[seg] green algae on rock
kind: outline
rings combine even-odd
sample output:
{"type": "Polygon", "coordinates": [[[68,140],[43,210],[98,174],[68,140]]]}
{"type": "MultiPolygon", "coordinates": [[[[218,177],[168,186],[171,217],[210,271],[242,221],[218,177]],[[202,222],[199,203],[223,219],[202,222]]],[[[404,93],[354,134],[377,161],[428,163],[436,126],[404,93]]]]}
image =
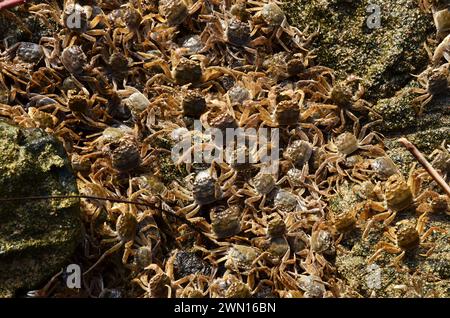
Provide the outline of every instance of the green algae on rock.
{"type": "Polygon", "coordinates": [[[360,0],[356,1],[334,0],[295,0],[286,2],[285,9],[291,23],[301,29],[309,26],[310,29],[320,27],[320,33],[315,43],[318,64],[334,68],[339,76],[344,79],[348,74],[354,74],[363,78],[367,93],[366,98],[373,99],[391,96],[411,80],[411,74],[419,74],[427,64],[427,55],[423,47],[425,40],[435,32],[431,15],[422,13],[419,9],[417,0],[360,0]],[[369,4],[378,6],[380,15],[380,26],[369,28],[367,21],[375,12],[370,10],[369,4]]]}
{"type": "MultiPolygon", "coordinates": [[[[61,269],[73,253],[81,237],[81,226],[78,200],[72,199],[67,200],[3,202],[0,206],[0,297],[6,297],[13,296],[16,292],[30,290],[43,283],[61,269]]],[[[75,178],[72,174],[69,162],[61,144],[57,140],[40,129],[23,129],[0,120],[0,198],[15,197],[74,194],[78,194],[75,178]]]]}
{"type": "Polygon", "coordinates": [[[399,135],[403,135],[416,145],[420,150],[428,153],[432,151],[441,144],[443,140],[447,139],[450,134],[450,93],[445,93],[433,98],[429,104],[424,107],[424,113],[421,117],[416,114],[412,101],[417,95],[410,93],[411,88],[415,81],[397,93],[399,94],[390,98],[382,99],[374,106],[374,110],[383,115],[383,124],[379,129],[388,137],[399,135]]]}

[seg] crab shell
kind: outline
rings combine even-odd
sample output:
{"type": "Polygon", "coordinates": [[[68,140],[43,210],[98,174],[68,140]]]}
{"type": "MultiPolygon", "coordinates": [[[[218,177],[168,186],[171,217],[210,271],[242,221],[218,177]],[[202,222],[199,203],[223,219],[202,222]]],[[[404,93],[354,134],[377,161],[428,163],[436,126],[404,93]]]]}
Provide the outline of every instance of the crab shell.
{"type": "Polygon", "coordinates": [[[227,36],[228,41],[232,44],[238,46],[245,46],[250,40],[250,33],[251,31],[249,26],[248,23],[242,22],[238,20],[232,20],[229,25],[228,25],[226,34],[227,36]]]}
{"type": "Polygon", "coordinates": [[[274,237],[269,240],[269,246],[267,250],[271,255],[276,257],[281,258],[286,254],[290,247],[288,241],[283,237],[274,237]]]}
{"type": "Polygon", "coordinates": [[[296,140],[288,147],[283,154],[284,158],[291,161],[297,168],[301,168],[306,162],[308,162],[311,157],[312,153],[312,146],[309,142],[301,140],[296,140]]]}
{"type": "Polygon", "coordinates": [[[267,194],[273,190],[275,186],[276,181],[272,174],[264,173],[260,172],[255,176],[253,180],[253,184],[256,190],[259,194],[267,194]]]}
{"type": "Polygon", "coordinates": [[[358,142],[356,136],[353,134],[348,132],[344,132],[338,136],[337,137],[335,141],[336,146],[339,152],[343,154],[348,155],[354,152],[358,149],[358,142]]]}
{"type": "Polygon", "coordinates": [[[184,115],[196,118],[198,118],[203,114],[206,109],[206,103],[205,99],[201,93],[197,91],[189,91],[184,97],[182,103],[182,104],[184,115]]]}
{"type": "Polygon", "coordinates": [[[263,7],[261,11],[261,15],[264,20],[268,25],[272,27],[276,27],[280,26],[285,18],[285,15],[282,9],[276,4],[272,2],[265,5],[263,7]]]}
{"type": "Polygon", "coordinates": [[[171,286],[171,282],[170,278],[164,273],[162,272],[156,274],[150,279],[149,284],[149,288],[151,292],[151,297],[156,298],[163,298],[167,297],[169,288],[167,286],[171,286]]]}
{"type": "Polygon", "coordinates": [[[134,142],[125,138],[119,141],[117,146],[111,152],[111,161],[113,168],[117,169],[118,171],[125,172],[133,170],[139,167],[141,163],[141,159],[138,145],[134,142]]]}
{"type": "Polygon", "coordinates": [[[420,237],[418,232],[415,228],[414,226],[407,224],[405,225],[401,225],[397,231],[396,236],[397,234],[397,245],[401,248],[406,250],[409,249],[416,247],[419,243],[420,241],[420,237]]]}
{"type": "Polygon", "coordinates": [[[376,158],[371,164],[372,169],[377,172],[377,174],[380,178],[384,180],[397,173],[398,173],[398,169],[394,162],[393,163],[392,159],[386,156],[376,158]]]}
{"type": "Polygon", "coordinates": [[[173,68],[172,75],[178,85],[185,85],[190,83],[195,84],[199,83],[201,80],[203,75],[202,70],[200,63],[196,62],[196,61],[185,58],[181,58],[180,62],[173,68]]]}
{"type": "Polygon", "coordinates": [[[444,36],[450,32],[450,9],[446,7],[446,9],[441,10],[434,13],[433,16],[434,22],[438,33],[444,35],[444,36]]]}
{"type": "Polygon", "coordinates": [[[65,68],[71,73],[76,74],[81,74],[83,71],[87,63],[87,58],[81,47],[77,46],[69,46],[63,50],[62,54],[60,59],[65,68]]]}
{"type": "Polygon", "coordinates": [[[188,7],[186,6],[185,1],[181,0],[161,0],[158,7],[160,14],[165,17],[169,26],[173,26],[181,24],[187,17],[189,13],[188,7]]]}
{"type": "Polygon", "coordinates": [[[282,189],[280,189],[277,193],[274,199],[274,206],[278,209],[284,212],[289,212],[293,210],[297,207],[298,202],[296,196],[290,192],[282,189]]]}
{"type": "Polygon", "coordinates": [[[334,226],[338,232],[343,233],[347,232],[354,228],[355,225],[357,221],[355,214],[353,211],[347,211],[337,215],[335,218],[334,226]]]}
{"type": "Polygon", "coordinates": [[[252,247],[243,245],[233,245],[228,252],[228,258],[225,264],[225,268],[232,270],[244,270],[246,271],[251,269],[253,261],[255,261],[258,256],[258,253],[256,249],[252,247]]]}
{"type": "Polygon", "coordinates": [[[251,292],[248,286],[248,285],[241,281],[237,280],[233,282],[232,282],[230,286],[228,288],[225,293],[225,298],[248,298],[251,296],[251,292]]]}
{"type": "Polygon", "coordinates": [[[393,174],[395,175],[390,176],[386,182],[385,197],[388,208],[394,211],[401,211],[409,207],[413,202],[413,195],[410,188],[402,176],[398,174],[393,174]]]}
{"type": "Polygon", "coordinates": [[[222,197],[222,192],[220,187],[216,179],[211,176],[208,170],[204,170],[199,172],[195,178],[194,182],[194,186],[193,195],[196,202],[200,205],[204,205],[212,203],[218,200],[222,197]]]}
{"type": "Polygon", "coordinates": [[[118,218],[116,222],[116,229],[119,236],[122,240],[124,240],[128,241],[133,239],[135,235],[137,226],[137,222],[136,218],[132,213],[126,212],[121,214],[118,218]]]}
{"type": "Polygon", "coordinates": [[[290,101],[281,101],[277,106],[275,110],[275,117],[278,124],[281,125],[285,126],[294,125],[298,124],[300,119],[300,110],[298,104],[294,102],[290,101]]]}
{"type": "Polygon", "coordinates": [[[283,220],[279,217],[276,217],[269,221],[267,228],[267,232],[268,236],[273,237],[280,237],[284,234],[286,230],[286,226],[283,220]]]}
{"type": "Polygon", "coordinates": [[[222,238],[230,237],[237,234],[241,231],[240,220],[241,211],[238,206],[232,206],[226,209],[216,208],[211,209],[210,216],[212,229],[217,238],[221,239],[222,238]]]}

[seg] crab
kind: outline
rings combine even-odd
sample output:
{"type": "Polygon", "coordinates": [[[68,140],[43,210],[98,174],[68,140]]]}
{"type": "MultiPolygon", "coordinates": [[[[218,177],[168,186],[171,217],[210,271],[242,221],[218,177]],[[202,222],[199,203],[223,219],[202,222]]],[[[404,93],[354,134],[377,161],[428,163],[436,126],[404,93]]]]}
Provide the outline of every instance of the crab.
{"type": "Polygon", "coordinates": [[[101,132],[88,136],[90,140],[90,138],[97,137],[90,141],[86,141],[84,147],[76,146],[76,148],[81,150],[87,153],[82,155],[82,160],[99,156],[103,155],[109,152],[109,146],[123,138],[133,138],[133,131],[130,127],[123,125],[118,126],[120,127],[108,127],[101,132]]]}
{"type": "Polygon", "coordinates": [[[227,237],[231,237],[238,234],[241,230],[241,215],[242,211],[238,205],[234,205],[227,208],[223,207],[216,207],[212,208],[210,212],[211,226],[213,232],[218,239],[222,239],[227,237]]]}
{"type": "MultiPolygon", "coordinates": [[[[166,272],[159,265],[155,264],[151,264],[144,269],[155,273],[149,278],[149,273],[146,273],[137,278],[133,279],[133,282],[137,283],[146,293],[145,296],[152,298],[169,298],[172,296],[173,282],[173,277],[171,273],[166,274],[166,272]]],[[[166,263],[166,269],[168,266],[166,263]]]]}
{"type": "Polygon", "coordinates": [[[86,275],[90,272],[102,262],[105,258],[114,253],[124,246],[125,250],[122,259],[122,261],[125,265],[131,253],[131,248],[134,243],[134,238],[136,234],[137,220],[135,215],[131,212],[125,211],[117,218],[116,225],[116,230],[111,233],[113,237],[109,239],[105,239],[101,242],[106,243],[117,242],[115,245],[102,254],[102,255],[89,269],[84,272],[84,275],[86,275]]]}
{"type": "Polygon", "coordinates": [[[259,288],[259,285],[252,290],[248,283],[244,283],[240,277],[230,273],[225,273],[222,278],[218,278],[212,281],[210,287],[210,296],[213,298],[248,298],[255,294],[259,288]]]}
{"type": "Polygon", "coordinates": [[[450,63],[448,63],[436,68],[430,68],[426,70],[417,77],[417,81],[423,87],[419,88],[411,88],[410,92],[419,94],[421,95],[413,99],[413,105],[415,106],[417,114],[422,116],[425,106],[431,102],[433,98],[437,96],[445,93],[449,91],[450,63]]]}
{"type": "Polygon", "coordinates": [[[98,40],[95,36],[103,36],[107,34],[106,30],[96,29],[96,26],[101,23],[109,24],[103,12],[99,13],[94,17],[92,8],[88,6],[82,6],[72,1],[67,1],[62,9],[55,3],[50,4],[44,3],[35,4],[30,6],[29,12],[37,16],[45,23],[52,27],[52,26],[48,24],[48,15],[55,21],[66,28],[64,29],[70,33],[63,38],[65,38],[63,46],[66,47],[71,45],[76,41],[78,36],[94,43],[98,40]]]}
{"type": "Polygon", "coordinates": [[[184,283],[189,282],[183,287],[177,288],[176,293],[176,298],[201,298],[205,297],[209,294],[211,279],[212,278],[201,274],[192,274],[185,277],[174,282],[173,284],[179,286],[184,283]]]}
{"type": "Polygon", "coordinates": [[[177,211],[177,215],[184,215],[188,218],[193,217],[197,214],[201,207],[215,202],[229,195],[230,192],[233,187],[233,181],[228,179],[230,178],[230,174],[222,174],[217,178],[217,173],[214,167],[210,167],[212,168],[200,171],[195,177],[192,191],[192,195],[186,193],[186,190],[178,189],[179,195],[183,194],[184,199],[192,200],[193,203],[182,208],[177,211]]]}
{"type": "MultiPolygon", "coordinates": [[[[204,44],[201,52],[218,52],[223,45],[229,57],[237,61],[244,61],[246,57],[240,57],[241,53],[246,52],[256,55],[257,51],[253,48],[257,44],[257,40],[251,40],[251,30],[248,22],[237,19],[233,17],[229,18],[229,13],[221,14],[216,12],[213,14],[205,15],[201,15],[201,21],[206,22],[206,26],[201,33],[200,38],[204,44]]],[[[227,58],[227,56],[222,56],[222,59],[227,58]]]]}
{"type": "MultiPolygon", "coordinates": [[[[367,111],[375,114],[377,118],[383,118],[373,110],[370,103],[366,101],[362,98],[365,92],[364,86],[359,82],[363,79],[353,75],[348,76],[345,80],[336,82],[333,73],[325,73],[331,75],[331,84],[326,79],[330,77],[321,76],[318,83],[314,84],[320,89],[312,95],[312,100],[319,101],[321,102],[315,105],[311,110],[312,112],[316,108],[333,109],[337,110],[337,115],[340,119],[340,126],[333,130],[338,133],[343,131],[346,125],[345,114],[354,121],[354,125],[359,124],[359,120],[353,113],[353,111],[358,111],[367,110],[367,111]],[[358,83],[358,87],[355,93],[352,87],[353,83],[358,83]],[[322,104],[325,103],[332,103],[330,104],[322,104]]],[[[308,113],[306,113],[301,117],[307,117],[308,113]]]]}
{"type": "Polygon", "coordinates": [[[192,55],[188,58],[183,56],[181,50],[174,50],[171,55],[171,61],[172,69],[167,61],[161,58],[158,58],[151,62],[145,63],[143,64],[144,69],[154,68],[156,66],[160,68],[162,72],[156,74],[147,81],[146,87],[151,87],[152,84],[165,81],[165,82],[172,83],[182,86],[187,85],[197,88],[205,88],[215,86],[219,91],[223,90],[222,86],[216,81],[217,78],[225,74],[235,77],[245,75],[242,72],[225,68],[220,66],[208,66],[210,61],[206,56],[198,54],[192,55]]]}
{"type": "Polygon", "coordinates": [[[198,11],[201,10],[204,4],[204,0],[199,0],[192,4],[192,0],[163,0],[159,2],[158,10],[160,14],[165,18],[165,22],[170,26],[175,26],[179,25],[185,21],[188,17],[194,14],[198,11]]]}
{"type": "Polygon", "coordinates": [[[313,53],[310,51],[306,53],[291,53],[283,51],[266,57],[262,63],[262,66],[269,76],[277,82],[284,79],[296,77],[302,79],[295,84],[299,85],[312,84],[317,82],[312,79],[331,72],[332,70],[323,66],[311,66],[311,61],[314,57],[313,53]],[[309,78],[311,80],[305,80],[305,78],[309,78]]]}
{"type": "Polygon", "coordinates": [[[392,223],[398,213],[411,207],[416,206],[427,199],[434,196],[433,191],[425,191],[418,195],[418,191],[420,187],[420,180],[414,173],[414,166],[412,166],[407,182],[400,173],[396,173],[388,178],[384,185],[384,202],[380,202],[369,200],[367,202],[367,209],[363,218],[368,218],[371,210],[379,212],[371,217],[365,228],[362,235],[363,239],[366,239],[372,226],[376,222],[383,221],[383,225],[387,226],[392,223]]]}
{"type": "Polygon", "coordinates": [[[311,157],[313,150],[313,144],[307,141],[301,140],[295,140],[287,147],[283,154],[283,156],[286,160],[290,161],[295,168],[301,169],[308,162],[311,157]]]}
{"type": "Polygon", "coordinates": [[[287,95],[287,100],[282,100],[275,104],[277,105],[270,105],[270,102],[267,102],[268,105],[265,107],[264,103],[259,103],[255,106],[259,112],[259,116],[263,122],[263,124],[272,127],[284,127],[282,128],[297,126],[300,124],[300,109],[302,108],[305,95],[305,93],[300,89],[294,91],[287,95]]]}
{"type": "Polygon", "coordinates": [[[263,253],[258,249],[254,247],[236,244],[229,246],[224,246],[212,251],[213,254],[216,254],[225,252],[225,255],[221,258],[215,260],[215,263],[220,263],[225,261],[225,268],[227,269],[227,273],[234,273],[240,276],[244,274],[247,278],[246,282],[250,290],[254,291],[256,287],[256,279],[259,275],[259,271],[267,271],[261,263],[264,258],[267,257],[267,253],[263,253]]]}
{"type": "Polygon", "coordinates": [[[306,38],[303,32],[302,32],[297,28],[289,25],[285,14],[278,4],[282,3],[275,0],[270,0],[269,2],[251,1],[247,1],[247,3],[253,6],[247,10],[250,12],[256,12],[251,20],[252,28],[251,37],[260,31],[271,40],[274,38],[287,52],[291,51],[287,45],[282,41],[282,37],[284,34],[288,35],[292,42],[296,47],[298,49],[305,50],[304,47],[310,41],[313,36],[306,38]]]}
{"type": "MultiPolygon", "coordinates": [[[[435,232],[447,233],[446,231],[437,227],[431,227],[425,231],[425,217],[420,217],[415,226],[411,221],[407,220],[399,221],[395,227],[391,227],[388,231],[383,234],[393,243],[383,242],[378,243],[376,252],[369,258],[368,263],[370,264],[376,261],[380,256],[384,252],[395,254],[400,254],[393,260],[392,264],[398,268],[401,261],[404,257],[407,251],[409,251],[419,247],[430,247],[430,244],[425,242],[428,237],[435,232]]],[[[429,256],[434,248],[430,248],[427,253],[420,256],[429,256]]]]}
{"type": "Polygon", "coordinates": [[[324,147],[330,149],[331,153],[324,157],[320,165],[314,174],[317,180],[328,165],[333,170],[338,171],[337,178],[346,177],[350,177],[347,172],[343,170],[339,163],[345,163],[349,155],[353,154],[358,150],[363,150],[367,151],[372,155],[384,155],[384,149],[378,145],[373,145],[372,142],[375,139],[380,141],[382,140],[379,133],[375,132],[371,132],[366,135],[367,129],[381,122],[381,119],[367,124],[359,130],[359,125],[355,125],[353,133],[347,132],[342,133],[324,147]]]}
{"type": "Polygon", "coordinates": [[[433,8],[432,10],[434,22],[437,30],[437,33],[438,37],[443,36],[450,33],[450,9],[448,8],[444,8],[440,10],[433,8]]]}
{"type": "Polygon", "coordinates": [[[336,230],[339,235],[335,242],[336,246],[340,242],[341,242],[345,234],[353,230],[357,226],[359,213],[364,209],[365,205],[364,203],[359,203],[349,209],[337,214],[332,215],[333,223],[336,230]]]}
{"type": "Polygon", "coordinates": [[[268,194],[275,188],[276,184],[276,180],[272,173],[266,172],[262,169],[251,181],[245,184],[244,188],[237,191],[238,195],[244,195],[249,197],[245,200],[245,204],[250,207],[254,208],[253,204],[260,200],[259,209],[263,211],[266,200],[268,194]]]}
{"type": "Polygon", "coordinates": [[[440,147],[436,149],[431,153],[429,157],[432,158],[432,162],[431,162],[434,167],[440,171],[444,178],[447,178],[450,174],[450,150],[449,146],[445,147],[446,140],[444,140],[440,146],[440,147]]]}

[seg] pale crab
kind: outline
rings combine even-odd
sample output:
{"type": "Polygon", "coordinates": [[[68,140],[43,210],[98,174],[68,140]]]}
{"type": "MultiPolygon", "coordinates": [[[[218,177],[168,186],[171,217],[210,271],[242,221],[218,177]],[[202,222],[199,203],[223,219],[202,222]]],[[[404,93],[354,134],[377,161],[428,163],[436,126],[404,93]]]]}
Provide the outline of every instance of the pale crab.
{"type": "MultiPolygon", "coordinates": [[[[221,14],[214,12],[213,14],[203,15],[200,16],[200,21],[207,23],[201,34],[200,38],[204,44],[202,50],[199,52],[220,52],[222,47],[224,47],[230,58],[240,62],[245,61],[245,57],[240,57],[241,53],[246,52],[256,55],[257,51],[253,47],[258,44],[258,40],[251,40],[251,31],[249,23],[229,16],[231,15],[227,12],[221,14]]],[[[222,59],[229,58],[226,56],[222,56],[222,59]]]]}
{"type": "Polygon", "coordinates": [[[440,171],[444,178],[448,178],[450,174],[450,147],[445,145],[447,141],[445,139],[440,146],[440,147],[436,149],[429,156],[432,160],[431,164],[432,162],[433,167],[434,167],[440,171]]]}
{"type": "Polygon", "coordinates": [[[253,294],[257,292],[259,286],[252,290],[249,286],[248,283],[244,283],[240,277],[236,275],[229,273],[223,274],[223,276],[212,281],[209,289],[210,289],[209,293],[211,298],[250,298],[253,294]]]}
{"type": "Polygon", "coordinates": [[[254,178],[244,185],[244,188],[238,190],[237,193],[240,197],[243,195],[249,197],[245,200],[245,204],[250,207],[254,208],[254,202],[260,201],[258,208],[263,211],[265,205],[266,199],[268,194],[275,188],[277,180],[275,178],[273,174],[262,169],[254,178]]]}
{"type": "Polygon", "coordinates": [[[262,31],[263,36],[267,36],[271,41],[274,37],[284,50],[289,52],[292,50],[282,41],[282,37],[285,33],[290,38],[296,49],[308,51],[303,47],[307,45],[315,34],[308,37],[296,27],[289,25],[287,18],[280,6],[282,2],[274,0],[270,0],[267,2],[255,1],[251,0],[246,2],[253,6],[247,10],[250,12],[256,12],[251,20],[252,28],[251,37],[261,31],[262,31]]]}
{"type": "Polygon", "coordinates": [[[419,193],[421,181],[414,172],[414,166],[412,166],[407,182],[400,173],[396,173],[388,178],[384,185],[384,202],[379,202],[368,200],[366,204],[367,209],[362,218],[370,218],[366,226],[362,235],[363,239],[367,238],[371,227],[376,222],[383,221],[384,226],[389,225],[396,218],[397,213],[405,210],[411,207],[418,207],[416,206],[428,198],[434,196],[433,191],[425,191],[420,194],[419,193]],[[370,210],[376,211],[376,215],[370,216],[370,210]]]}
{"type": "Polygon", "coordinates": [[[360,130],[357,122],[353,133],[349,132],[345,132],[340,134],[329,143],[324,148],[332,152],[324,158],[315,173],[315,177],[318,178],[327,166],[337,172],[339,176],[347,177],[348,175],[340,166],[339,164],[345,162],[347,157],[358,150],[365,150],[371,155],[384,155],[384,151],[381,146],[372,144],[373,139],[374,140],[382,141],[381,135],[377,132],[372,131],[366,135],[367,129],[375,125],[379,124],[382,120],[377,120],[364,125],[360,130]]]}
{"type": "Polygon", "coordinates": [[[159,2],[158,11],[164,18],[163,22],[170,26],[176,26],[182,24],[187,18],[203,8],[205,4],[205,0],[201,0],[193,2],[192,0],[161,0],[159,2]]]}
{"type": "MultiPolygon", "coordinates": [[[[350,75],[344,81],[336,81],[334,74],[328,72],[329,77],[321,76],[316,84],[314,84],[319,90],[313,94],[313,98],[312,99],[320,103],[314,105],[314,106],[311,110],[312,113],[316,108],[334,109],[338,112],[337,116],[340,118],[340,126],[335,129],[335,132],[339,133],[344,129],[346,124],[345,115],[354,121],[354,125],[359,124],[359,120],[353,113],[353,111],[361,111],[366,110],[376,115],[376,117],[381,118],[382,117],[372,109],[371,104],[362,98],[365,93],[365,87],[360,83],[362,79],[354,75],[350,75]],[[358,83],[356,93],[353,88],[354,83],[358,83]],[[331,78],[331,83],[327,82],[327,78],[331,78]],[[323,102],[330,104],[322,104],[323,102]]],[[[302,117],[307,117],[306,112],[302,117]]]]}
{"type": "Polygon", "coordinates": [[[192,194],[190,194],[188,190],[178,187],[175,194],[182,199],[192,201],[194,202],[176,211],[178,215],[184,215],[188,218],[194,217],[198,212],[202,206],[210,204],[228,196],[233,190],[233,181],[228,179],[233,178],[234,170],[217,177],[217,173],[213,165],[210,169],[202,170],[196,174],[193,184],[192,194]]]}
{"type": "MultiPolygon", "coordinates": [[[[440,37],[444,37],[444,36],[449,34],[450,32],[450,10],[447,6],[447,8],[443,7],[442,9],[433,8],[432,10],[434,22],[437,30],[437,36],[440,37]]],[[[447,41],[447,47],[448,45],[448,39],[447,41]]]]}
{"type": "Polygon", "coordinates": [[[446,63],[437,68],[430,68],[424,71],[424,72],[417,76],[417,80],[421,87],[419,88],[411,88],[410,92],[419,94],[421,95],[413,99],[413,105],[415,106],[417,114],[422,116],[425,106],[431,102],[433,98],[445,93],[449,91],[450,63],[446,63]]]}
{"type": "Polygon", "coordinates": [[[395,254],[400,254],[393,260],[392,264],[398,268],[399,264],[404,257],[407,251],[420,247],[431,247],[426,254],[420,255],[427,257],[433,252],[433,246],[429,243],[425,243],[425,241],[432,233],[437,232],[446,233],[446,231],[438,227],[431,227],[425,231],[425,218],[420,216],[415,226],[411,221],[407,220],[399,221],[395,227],[391,227],[388,231],[385,232],[385,236],[394,243],[384,242],[378,243],[376,252],[369,258],[368,263],[370,264],[377,260],[383,252],[395,254]]]}
{"type": "Polygon", "coordinates": [[[267,271],[267,267],[262,264],[262,260],[267,257],[267,253],[262,253],[258,248],[244,245],[234,244],[230,246],[224,246],[210,252],[214,255],[225,252],[224,256],[214,261],[216,264],[225,261],[225,268],[227,269],[227,273],[236,273],[239,277],[243,275],[247,277],[246,283],[248,287],[252,292],[257,288],[256,283],[256,279],[258,278],[261,271],[267,271]]]}
{"type": "Polygon", "coordinates": [[[116,230],[111,232],[112,239],[105,239],[101,242],[106,243],[117,242],[114,246],[107,250],[89,269],[84,272],[84,275],[86,275],[94,269],[98,265],[108,256],[114,253],[124,246],[125,250],[121,261],[125,264],[127,261],[131,253],[131,248],[134,243],[134,238],[136,234],[137,220],[135,215],[129,211],[125,211],[117,218],[116,225],[116,230]]]}
{"type": "Polygon", "coordinates": [[[235,77],[244,75],[244,73],[239,71],[229,69],[219,66],[209,66],[209,60],[205,55],[195,54],[188,57],[184,57],[182,48],[172,51],[171,60],[172,69],[170,68],[169,63],[165,60],[161,58],[143,64],[144,69],[154,68],[156,66],[160,67],[162,72],[155,75],[146,82],[146,87],[151,87],[152,84],[163,81],[177,84],[181,86],[190,84],[192,86],[199,88],[205,88],[213,86],[217,87],[218,91],[223,90],[222,86],[215,80],[219,77],[225,74],[235,77]]]}
{"type": "MultiPolygon", "coordinates": [[[[133,282],[137,283],[145,292],[145,297],[150,298],[171,298],[173,293],[173,277],[172,273],[166,273],[159,265],[155,264],[151,264],[145,268],[148,271],[143,274],[137,278],[133,279],[133,282]],[[152,272],[155,274],[151,275],[147,272],[152,272]]],[[[167,263],[165,269],[169,266],[167,263]]]]}

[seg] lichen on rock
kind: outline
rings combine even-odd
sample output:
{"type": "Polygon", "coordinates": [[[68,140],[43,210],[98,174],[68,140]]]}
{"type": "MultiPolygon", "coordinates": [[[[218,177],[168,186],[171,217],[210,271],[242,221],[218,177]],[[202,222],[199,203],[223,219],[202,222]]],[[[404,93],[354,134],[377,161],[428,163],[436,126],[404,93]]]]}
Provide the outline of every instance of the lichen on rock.
{"type": "MultiPolygon", "coordinates": [[[[72,199],[59,200],[1,202],[0,207],[0,296],[13,296],[16,292],[30,290],[41,284],[61,269],[73,253],[80,239],[81,227],[78,200],[72,199]]],[[[40,129],[23,129],[0,120],[0,198],[78,194],[75,178],[71,171],[70,164],[62,146],[56,138],[49,135],[40,129]]]]}

